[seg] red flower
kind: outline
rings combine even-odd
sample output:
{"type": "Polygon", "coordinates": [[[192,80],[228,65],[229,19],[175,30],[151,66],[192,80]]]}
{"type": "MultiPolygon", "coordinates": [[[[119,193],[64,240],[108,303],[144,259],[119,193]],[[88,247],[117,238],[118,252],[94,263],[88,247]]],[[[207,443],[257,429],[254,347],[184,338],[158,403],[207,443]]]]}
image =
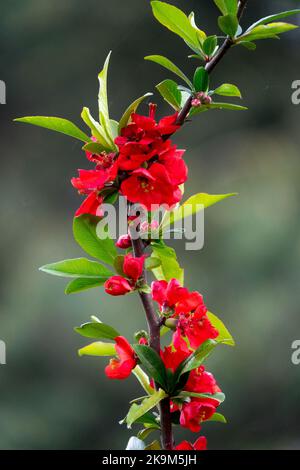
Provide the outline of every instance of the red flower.
{"type": "Polygon", "coordinates": [[[121,185],[121,192],[130,202],[143,204],[148,210],[153,209],[152,205],[155,206],[165,204],[171,207],[181,200],[182,194],[180,189],[172,184],[165,168],[161,163],[155,163],[150,166],[148,170],[141,168],[133,171],[131,176],[123,181],[121,185]]]}
{"type": "Polygon", "coordinates": [[[201,423],[206,420],[210,418],[216,411],[216,407],[206,399],[203,399],[200,401],[193,400],[188,403],[183,403],[180,416],[180,424],[182,427],[190,429],[193,432],[199,432],[201,428],[201,423]]]}
{"type": "Polygon", "coordinates": [[[83,214],[88,214],[100,216],[102,215],[101,209],[101,205],[103,202],[103,198],[100,196],[98,196],[97,192],[93,192],[89,194],[89,195],[83,202],[76,212],[74,217],[77,217],[83,214]]]}
{"type": "MultiPolygon", "coordinates": [[[[184,389],[186,391],[190,391],[196,393],[201,393],[214,394],[221,391],[220,387],[218,386],[216,381],[212,373],[206,371],[204,365],[198,368],[191,371],[187,382],[184,389]]],[[[217,401],[212,399],[214,404],[219,405],[217,401]]]]}
{"type": "Polygon", "coordinates": [[[128,280],[121,276],[117,275],[118,276],[113,276],[108,279],[105,283],[104,286],[106,293],[107,293],[114,296],[124,295],[132,291],[133,287],[131,285],[128,280]]]}
{"type": "Polygon", "coordinates": [[[206,314],[206,308],[202,308],[201,305],[195,312],[189,315],[180,315],[176,333],[175,334],[182,335],[188,338],[191,347],[194,349],[198,348],[202,343],[209,339],[215,339],[219,334],[218,330],[212,325],[208,318],[206,314]]]}
{"type": "Polygon", "coordinates": [[[176,342],[176,344],[169,346],[165,347],[163,351],[161,351],[161,357],[163,361],[166,368],[170,369],[174,372],[182,361],[184,361],[191,353],[187,346],[186,342],[181,337],[180,340],[176,342]]]}
{"type": "Polygon", "coordinates": [[[172,144],[170,140],[169,140],[162,145],[159,151],[158,156],[158,162],[164,165],[169,177],[172,184],[177,185],[183,184],[187,179],[188,171],[187,167],[182,157],[186,150],[178,150],[176,146],[172,144]]]}
{"type": "Polygon", "coordinates": [[[116,246],[122,249],[126,249],[130,247],[131,247],[131,239],[129,235],[128,234],[126,235],[121,235],[117,241],[116,244],[116,246]]]}
{"type": "Polygon", "coordinates": [[[123,270],[126,276],[130,279],[136,283],[137,281],[141,276],[143,272],[143,268],[144,264],[145,256],[137,257],[135,257],[130,253],[125,256],[123,266],[123,270]]]}
{"type": "Polygon", "coordinates": [[[79,174],[79,178],[72,178],[71,181],[72,185],[82,194],[88,194],[92,191],[99,191],[104,188],[104,186],[108,178],[107,172],[103,170],[85,170],[81,169],[83,170],[78,170],[79,174]]]}
{"type": "Polygon", "coordinates": [[[162,310],[167,308],[173,311],[177,315],[184,313],[188,313],[196,309],[199,305],[203,305],[203,298],[200,293],[196,292],[189,292],[187,288],[182,287],[179,282],[175,279],[171,279],[168,284],[166,281],[154,281],[152,284],[152,296],[154,301],[158,302],[162,310]]]}
{"type": "Polygon", "coordinates": [[[194,442],[196,443],[192,444],[191,443],[187,441],[183,441],[178,445],[175,448],[175,450],[199,450],[197,451],[207,450],[207,441],[206,437],[202,436],[201,436],[194,442]]]}
{"type": "Polygon", "coordinates": [[[121,380],[127,378],[135,367],[137,363],[136,357],[133,349],[127,340],[123,336],[119,336],[115,338],[116,345],[115,348],[118,356],[117,360],[116,358],[111,359],[109,365],[105,368],[105,372],[108,378],[113,379],[119,379],[121,380]]]}

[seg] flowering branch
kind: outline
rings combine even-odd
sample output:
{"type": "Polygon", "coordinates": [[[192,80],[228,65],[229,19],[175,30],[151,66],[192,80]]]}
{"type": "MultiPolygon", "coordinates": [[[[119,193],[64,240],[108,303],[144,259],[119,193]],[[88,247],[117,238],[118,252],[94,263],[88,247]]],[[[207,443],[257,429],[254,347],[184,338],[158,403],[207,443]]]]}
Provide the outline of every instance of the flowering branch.
{"type": "Polygon", "coordinates": [[[204,362],[219,344],[234,346],[234,340],[222,321],[208,310],[200,293],[184,287],[183,272],[174,250],[166,245],[163,237],[175,223],[234,194],[213,195],[198,193],[179,205],[183,196],[182,185],[187,181],[188,171],[184,158],[185,151],[177,148],[170,139],[187,120],[206,111],[221,109],[239,111],[247,109],[237,104],[215,101],[215,96],[242,98],[237,85],[225,83],[210,90],[210,74],[232,46],[241,46],[254,51],[257,41],[268,38],[277,38],[279,34],[293,30],[296,26],[280,21],[285,17],[300,12],[296,10],[270,15],[255,22],[243,33],[239,23],[248,0],[213,0],[221,14],[218,19],[218,26],[227,38],[219,48],[217,35],[209,36],[196,25],[194,12],[188,16],[175,6],[155,0],[151,4],[155,18],[184,41],[193,54],[188,57],[204,62],[202,66],[196,67],[192,80],[170,60],[160,55],[147,56],[145,59],[159,64],[177,76],[185,85],[180,85],[169,78],[156,85],[157,91],[176,112],[157,121],[155,115],[157,105],[149,104],[149,116],[138,114],[137,109],[151,94],[147,93],[133,102],[126,110],[118,122],[110,118],[107,93],[107,78],[110,53],[99,75],[99,120],[94,119],[88,108],[83,108],[81,117],[89,129],[88,135],[67,119],[37,116],[21,118],[16,120],[60,132],[82,141],[86,158],[93,168],[79,170],[79,176],[71,179],[72,184],[85,198],[75,214],[73,225],[74,238],[85,252],[97,261],[81,258],[65,260],[43,266],[41,270],[47,273],[72,278],[64,292],[71,294],[103,286],[106,293],[114,297],[138,292],[146,315],[148,330],[135,333],[133,342],[128,341],[118,330],[94,317],[74,330],[82,336],[97,340],[79,350],[79,356],[112,356],[104,372],[109,379],[123,380],[133,374],[148,395],[134,399],[123,422],[129,427],[137,423],[144,427],[128,442],[127,449],[205,450],[207,438],[200,436],[193,444],[185,440],[176,446],[173,435],[173,427],[178,425],[198,433],[206,421],[226,422],[225,417],[217,411],[225,397],[213,375],[205,369],[204,362]],[[116,242],[109,235],[110,224],[105,214],[105,207],[116,202],[120,196],[127,198],[126,234],[122,234],[116,242]],[[167,207],[168,211],[160,223],[152,218],[154,211],[162,206],[167,207]],[[151,432],[160,432],[160,441],[145,444],[151,432]],[[162,349],[160,337],[164,333],[169,333],[170,344],[162,349]],[[154,279],[150,287],[147,283],[147,271],[151,271],[154,279]],[[131,208],[138,203],[141,211],[132,216],[131,208]],[[160,414],[153,412],[156,407],[160,414]]]}

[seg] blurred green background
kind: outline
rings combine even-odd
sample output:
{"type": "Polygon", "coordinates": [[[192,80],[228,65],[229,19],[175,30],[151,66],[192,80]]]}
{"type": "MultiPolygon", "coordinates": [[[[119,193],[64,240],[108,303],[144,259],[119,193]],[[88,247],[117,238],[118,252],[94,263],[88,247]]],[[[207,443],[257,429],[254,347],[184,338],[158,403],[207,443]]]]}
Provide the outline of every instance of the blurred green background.
{"type": "MultiPolygon", "coordinates": [[[[133,330],[145,326],[137,297],[109,299],[100,288],[68,297],[63,294],[64,281],[38,272],[38,267],[46,263],[84,254],[72,239],[71,226],[73,214],[81,201],[69,182],[77,169],[86,165],[80,142],[33,127],[11,123],[14,117],[39,114],[66,117],[79,124],[81,108],[85,105],[95,111],[97,104],[97,74],[109,50],[113,49],[109,90],[112,115],[118,119],[127,104],[170,75],[158,66],[143,61],[144,55],[160,52],[191,72],[195,64],[186,59],[188,50],[180,40],[154,21],[148,0],[84,0],[12,0],[1,3],[0,30],[0,78],[7,83],[7,105],[0,105],[1,155],[1,292],[0,337],[7,344],[7,364],[0,366],[0,449],[123,449],[131,432],[118,425],[137,389],[134,378],[118,383],[107,380],[102,372],[107,360],[77,357],[77,349],[87,342],[72,330],[94,313],[130,337],[133,330]]],[[[236,191],[240,197],[225,201],[206,211],[205,245],[202,251],[184,253],[182,241],[175,243],[186,269],[187,285],[203,293],[210,309],[222,318],[237,340],[236,348],[221,347],[208,364],[228,397],[222,409],[229,421],[227,425],[208,423],[203,425],[203,434],[208,436],[210,449],[300,449],[299,403],[300,367],[291,364],[291,342],[300,338],[299,306],[300,302],[299,275],[300,249],[299,125],[300,108],[291,103],[291,83],[300,78],[299,30],[282,36],[281,41],[261,41],[255,53],[239,48],[234,48],[213,74],[213,86],[226,82],[236,83],[242,91],[248,112],[212,111],[200,116],[178,133],[175,139],[179,146],[187,148],[186,157],[190,172],[187,196],[196,192],[222,193],[236,191]]],[[[212,0],[172,1],[187,12],[195,10],[200,25],[211,34],[216,32],[217,11],[212,0]]],[[[300,2],[251,0],[243,21],[243,25],[271,13],[300,6],[300,2]]],[[[170,111],[156,95],[161,115],[170,111]]]]}

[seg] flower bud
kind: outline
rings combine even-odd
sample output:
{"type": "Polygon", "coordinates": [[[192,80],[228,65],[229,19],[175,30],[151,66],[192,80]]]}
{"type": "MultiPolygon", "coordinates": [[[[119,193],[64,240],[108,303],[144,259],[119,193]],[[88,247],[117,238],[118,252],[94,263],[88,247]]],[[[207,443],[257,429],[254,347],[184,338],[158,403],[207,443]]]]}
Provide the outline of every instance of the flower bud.
{"type": "Polygon", "coordinates": [[[128,234],[126,235],[121,235],[117,241],[116,244],[116,246],[122,249],[126,249],[131,247],[131,239],[129,235],[128,234]]]}
{"type": "Polygon", "coordinates": [[[120,276],[112,276],[105,282],[104,286],[106,293],[107,293],[114,296],[124,295],[132,291],[133,289],[129,282],[124,277],[120,276]]]}

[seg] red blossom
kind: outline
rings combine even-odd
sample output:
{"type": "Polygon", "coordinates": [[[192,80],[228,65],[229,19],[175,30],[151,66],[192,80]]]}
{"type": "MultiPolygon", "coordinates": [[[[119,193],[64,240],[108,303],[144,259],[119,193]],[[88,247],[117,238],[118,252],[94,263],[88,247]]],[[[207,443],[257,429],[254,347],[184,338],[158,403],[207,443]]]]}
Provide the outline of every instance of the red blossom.
{"type": "Polygon", "coordinates": [[[91,192],[83,202],[79,208],[77,210],[75,214],[75,217],[77,217],[84,214],[88,214],[100,216],[102,215],[101,209],[101,205],[103,202],[103,198],[96,193],[98,192],[91,192]]]}
{"type": "Polygon", "coordinates": [[[203,299],[202,295],[196,291],[191,293],[187,288],[182,287],[179,282],[175,279],[171,279],[169,283],[165,281],[154,281],[152,284],[152,296],[154,300],[158,302],[162,310],[166,308],[173,310],[175,315],[190,313],[191,312],[200,306],[204,306],[203,299]]]}
{"type": "Polygon", "coordinates": [[[137,363],[137,360],[133,349],[127,340],[123,336],[119,336],[114,339],[116,343],[115,347],[118,358],[114,358],[110,360],[109,365],[105,368],[105,372],[108,378],[113,379],[119,379],[121,380],[127,378],[135,367],[137,363]]]}
{"type": "Polygon", "coordinates": [[[212,325],[208,318],[206,314],[206,308],[204,309],[201,307],[193,313],[189,315],[180,315],[179,320],[177,326],[177,330],[175,334],[181,335],[188,338],[190,346],[194,349],[198,348],[202,343],[209,339],[214,339],[218,337],[219,333],[217,329],[212,325]]]}
{"type": "Polygon", "coordinates": [[[118,276],[113,276],[108,279],[105,283],[104,286],[106,293],[107,293],[113,296],[125,295],[133,290],[133,288],[129,282],[128,280],[121,276],[117,275],[118,276]]]}
{"type": "Polygon", "coordinates": [[[204,421],[209,419],[216,411],[216,407],[210,402],[206,399],[202,399],[201,401],[195,400],[183,404],[180,415],[180,424],[182,427],[190,429],[193,432],[199,432],[201,428],[201,423],[204,421]]]}
{"type": "Polygon", "coordinates": [[[117,241],[116,244],[117,247],[122,249],[126,249],[130,247],[131,247],[131,239],[129,235],[128,234],[126,235],[121,235],[117,241]]]}
{"type": "Polygon", "coordinates": [[[143,268],[144,264],[145,256],[137,257],[135,257],[130,253],[125,256],[123,266],[123,270],[125,274],[128,278],[136,283],[137,281],[141,276],[143,272],[143,268]]]}
{"type": "Polygon", "coordinates": [[[196,450],[198,451],[207,450],[207,441],[206,437],[202,436],[201,436],[194,442],[196,443],[192,444],[189,442],[185,440],[186,441],[183,441],[175,447],[175,450],[196,450]]]}

